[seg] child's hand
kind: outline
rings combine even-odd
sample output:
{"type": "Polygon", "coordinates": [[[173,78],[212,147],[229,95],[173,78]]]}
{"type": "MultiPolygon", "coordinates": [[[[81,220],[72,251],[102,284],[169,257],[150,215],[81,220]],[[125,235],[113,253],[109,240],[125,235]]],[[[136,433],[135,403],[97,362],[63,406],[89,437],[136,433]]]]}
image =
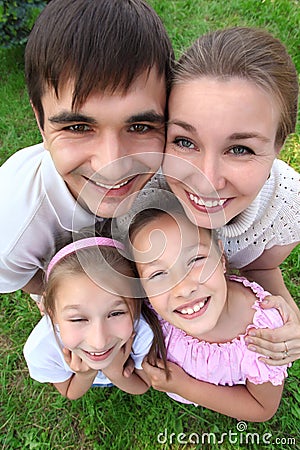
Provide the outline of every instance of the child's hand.
{"type": "Polygon", "coordinates": [[[125,363],[123,369],[123,376],[126,378],[130,378],[135,369],[135,365],[133,360],[130,355],[129,357],[125,363]]]}
{"type": "Polygon", "coordinates": [[[179,385],[184,382],[184,378],[188,376],[184,370],[179,366],[171,362],[166,362],[170,372],[168,380],[164,369],[164,365],[162,360],[158,359],[156,366],[151,365],[146,357],[142,364],[143,369],[150,380],[153,388],[159,391],[176,393],[179,385]]]}
{"type": "MultiPolygon", "coordinates": [[[[122,370],[126,371],[126,367],[124,368],[130,355],[135,334],[133,334],[127,342],[122,346],[117,354],[111,363],[107,368],[103,369],[103,373],[111,380],[124,375],[122,370]]],[[[129,366],[130,376],[133,371],[129,366]]],[[[126,374],[125,377],[129,378],[128,374],[126,374]]]]}
{"type": "Polygon", "coordinates": [[[63,348],[63,351],[64,359],[71,369],[73,371],[78,374],[78,373],[83,374],[89,375],[95,373],[96,376],[97,370],[90,368],[79,356],[75,354],[70,350],[66,348],[63,348]]]}
{"type": "Polygon", "coordinates": [[[249,349],[265,356],[267,358],[262,357],[259,359],[269,365],[283,365],[294,361],[300,358],[300,325],[298,316],[295,312],[281,296],[268,296],[261,304],[263,308],[274,308],[278,309],[285,324],[282,327],[274,329],[253,329],[249,331],[248,335],[245,339],[249,349]]]}

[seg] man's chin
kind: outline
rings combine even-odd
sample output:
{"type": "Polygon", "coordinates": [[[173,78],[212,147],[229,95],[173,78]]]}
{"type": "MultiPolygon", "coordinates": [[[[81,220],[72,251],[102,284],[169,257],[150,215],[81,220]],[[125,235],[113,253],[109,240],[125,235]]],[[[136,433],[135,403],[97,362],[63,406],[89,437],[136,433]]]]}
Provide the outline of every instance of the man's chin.
{"type": "Polygon", "coordinates": [[[128,213],[137,195],[137,192],[134,193],[130,195],[131,196],[122,200],[109,202],[103,202],[103,204],[99,205],[94,214],[95,214],[96,217],[105,218],[116,218],[124,215],[128,213]]]}

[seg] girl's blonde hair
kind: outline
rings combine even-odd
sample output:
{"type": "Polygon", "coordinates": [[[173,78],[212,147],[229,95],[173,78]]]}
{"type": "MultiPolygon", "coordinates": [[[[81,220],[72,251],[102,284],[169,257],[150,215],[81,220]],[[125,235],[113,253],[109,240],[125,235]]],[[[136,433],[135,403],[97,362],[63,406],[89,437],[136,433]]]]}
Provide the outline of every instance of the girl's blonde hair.
{"type": "Polygon", "coordinates": [[[298,93],[298,79],[295,66],[284,45],[265,30],[245,27],[234,27],[228,29],[218,30],[199,37],[183,54],[175,65],[171,81],[171,85],[188,82],[204,76],[226,79],[233,77],[238,77],[251,81],[268,93],[277,103],[281,113],[275,144],[282,146],[287,136],[294,131],[297,119],[298,93]]]}

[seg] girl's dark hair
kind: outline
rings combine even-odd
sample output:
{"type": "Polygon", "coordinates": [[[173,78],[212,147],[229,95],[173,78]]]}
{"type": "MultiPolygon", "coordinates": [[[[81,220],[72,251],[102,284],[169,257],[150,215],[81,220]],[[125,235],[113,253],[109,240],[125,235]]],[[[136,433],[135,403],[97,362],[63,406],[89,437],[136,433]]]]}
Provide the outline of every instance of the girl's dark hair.
{"type": "Polygon", "coordinates": [[[152,7],[142,0],[52,0],[41,13],[30,34],[25,51],[25,74],[30,99],[38,114],[39,122],[43,130],[44,114],[41,100],[47,87],[54,88],[57,97],[61,86],[69,81],[74,82],[74,87],[72,107],[78,109],[93,91],[113,93],[117,91],[125,94],[138,76],[154,67],[157,69],[158,74],[168,80],[174,56],[172,46],[161,20],[152,7]]]}
{"type": "Polygon", "coordinates": [[[152,345],[150,349],[148,357],[151,364],[156,365],[159,356],[162,360],[164,365],[164,369],[168,380],[170,376],[170,372],[167,365],[167,354],[163,335],[160,323],[154,311],[148,305],[145,300],[142,304],[142,309],[141,311],[144,317],[151,328],[153,332],[154,336],[152,345]]]}

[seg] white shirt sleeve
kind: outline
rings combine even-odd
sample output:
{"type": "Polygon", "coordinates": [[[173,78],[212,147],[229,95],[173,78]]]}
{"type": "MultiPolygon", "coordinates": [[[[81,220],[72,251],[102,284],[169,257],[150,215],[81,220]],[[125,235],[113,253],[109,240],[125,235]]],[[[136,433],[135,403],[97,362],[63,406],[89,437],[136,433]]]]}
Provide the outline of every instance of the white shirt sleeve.
{"type": "Polygon", "coordinates": [[[66,363],[57,337],[54,332],[50,318],[45,315],[38,323],[29,336],[25,344],[23,351],[24,355],[29,371],[31,378],[42,383],[48,382],[51,383],[63,382],[69,379],[73,373],[66,363]]]}

